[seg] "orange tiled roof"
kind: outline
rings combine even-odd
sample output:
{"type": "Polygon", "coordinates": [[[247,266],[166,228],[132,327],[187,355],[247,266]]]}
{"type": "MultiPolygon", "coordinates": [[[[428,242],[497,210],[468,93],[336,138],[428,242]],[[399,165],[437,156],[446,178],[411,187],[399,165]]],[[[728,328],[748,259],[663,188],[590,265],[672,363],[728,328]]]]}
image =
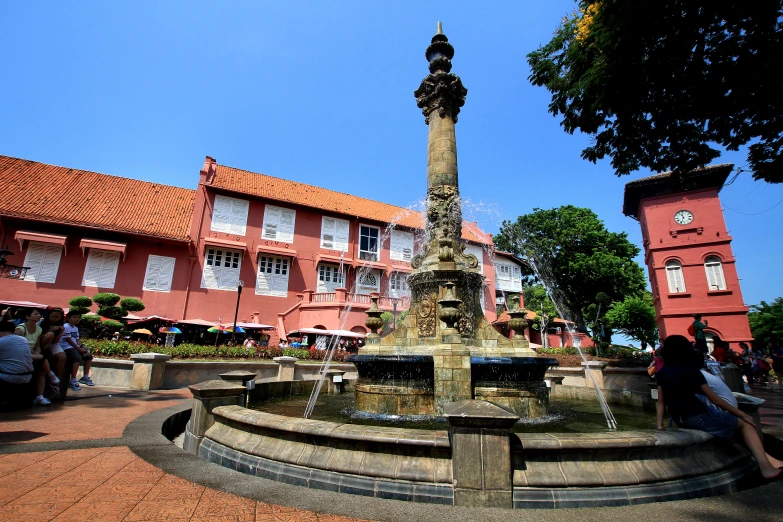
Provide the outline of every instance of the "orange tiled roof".
{"type": "Polygon", "coordinates": [[[62,167],[0,155],[0,215],[36,220],[87,226],[122,232],[179,240],[188,240],[195,195],[193,190],[62,167]]]}
{"type": "MultiPolygon", "coordinates": [[[[356,196],[293,181],[217,164],[211,187],[213,187],[270,199],[373,220],[388,223],[393,223],[405,227],[422,229],[424,225],[423,216],[420,212],[356,196]]],[[[471,223],[463,221],[463,239],[481,243],[491,243],[491,235],[484,235],[471,223]]]]}

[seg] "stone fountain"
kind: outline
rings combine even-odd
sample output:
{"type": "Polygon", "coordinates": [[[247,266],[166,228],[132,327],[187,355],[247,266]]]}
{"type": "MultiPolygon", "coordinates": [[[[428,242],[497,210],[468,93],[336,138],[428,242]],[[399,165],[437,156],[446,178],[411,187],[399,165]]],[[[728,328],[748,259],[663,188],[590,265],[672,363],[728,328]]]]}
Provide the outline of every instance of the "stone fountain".
{"type": "MultiPolygon", "coordinates": [[[[442,415],[444,404],[467,399],[484,399],[510,408],[523,417],[538,417],[546,414],[549,394],[543,378],[547,368],[558,364],[556,359],[537,357],[523,335],[510,339],[497,332],[484,316],[480,298],[485,286],[476,256],[465,252],[465,244],[462,238],[462,214],[459,190],[455,125],[467,94],[460,78],[451,72],[454,49],[439,26],[426,51],[430,74],[426,76],[414,93],[429,128],[428,149],[425,243],[422,253],[413,257],[409,283],[412,293],[411,306],[402,326],[382,338],[375,333],[382,324],[373,307],[368,312],[367,326],[371,331],[364,346],[351,360],[357,367],[359,378],[355,389],[357,410],[377,414],[400,415],[442,415]]],[[[510,327],[519,333],[526,327],[523,310],[513,310],[510,327]]]]}

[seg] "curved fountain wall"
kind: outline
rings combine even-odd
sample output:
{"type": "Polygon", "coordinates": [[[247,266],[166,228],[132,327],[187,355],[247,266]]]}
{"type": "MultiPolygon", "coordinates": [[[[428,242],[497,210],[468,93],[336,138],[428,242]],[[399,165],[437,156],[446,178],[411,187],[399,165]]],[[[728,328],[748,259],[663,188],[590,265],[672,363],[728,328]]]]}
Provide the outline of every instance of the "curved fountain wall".
{"type": "MultiPolygon", "coordinates": [[[[240,472],[296,485],[360,495],[429,503],[452,504],[454,497],[453,469],[462,465],[454,451],[449,432],[351,425],[274,415],[237,406],[221,406],[213,408],[214,424],[207,429],[197,451],[202,458],[240,472]]],[[[753,465],[748,453],[740,446],[699,431],[683,430],[658,431],[650,430],[600,434],[508,434],[510,450],[507,454],[512,475],[514,508],[548,508],[621,505],[701,497],[737,491],[753,465]]],[[[194,438],[189,424],[186,438],[194,438]]],[[[494,448],[486,447],[488,455],[494,448]]]]}

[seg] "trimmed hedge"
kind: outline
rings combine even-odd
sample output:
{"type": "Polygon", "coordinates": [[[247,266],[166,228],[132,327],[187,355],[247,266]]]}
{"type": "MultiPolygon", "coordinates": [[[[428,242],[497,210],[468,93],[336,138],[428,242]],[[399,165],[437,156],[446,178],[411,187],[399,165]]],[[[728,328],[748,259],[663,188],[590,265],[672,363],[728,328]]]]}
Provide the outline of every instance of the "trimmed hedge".
{"type": "MultiPolygon", "coordinates": [[[[270,360],[275,357],[284,356],[296,357],[301,360],[323,360],[325,351],[301,349],[282,349],[275,347],[255,350],[244,346],[232,346],[222,345],[218,346],[189,344],[185,343],[172,347],[167,347],[139,341],[120,341],[85,339],[84,344],[96,356],[127,358],[132,354],[151,352],[167,354],[175,358],[185,359],[190,358],[223,358],[230,359],[239,358],[266,359],[270,360]]],[[[343,352],[336,352],[333,358],[335,362],[342,361],[347,354],[343,352]]]]}
{"type": "Polygon", "coordinates": [[[109,307],[114,306],[119,302],[121,297],[115,293],[110,293],[98,293],[93,296],[93,301],[101,306],[109,307]]]}

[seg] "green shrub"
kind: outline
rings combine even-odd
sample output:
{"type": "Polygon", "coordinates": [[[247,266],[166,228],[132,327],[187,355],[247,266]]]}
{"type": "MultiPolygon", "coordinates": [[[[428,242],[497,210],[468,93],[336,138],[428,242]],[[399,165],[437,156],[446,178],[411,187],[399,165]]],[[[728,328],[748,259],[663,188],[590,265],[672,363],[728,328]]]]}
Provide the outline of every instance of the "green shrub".
{"type": "Polygon", "coordinates": [[[114,306],[101,306],[98,310],[98,315],[110,319],[118,320],[121,319],[127,315],[127,311],[120,307],[114,306]]]}
{"type": "Polygon", "coordinates": [[[144,310],[145,306],[142,301],[136,298],[129,297],[123,298],[120,302],[120,307],[125,310],[129,312],[136,312],[144,310]]]}
{"type": "Polygon", "coordinates": [[[96,315],[82,315],[79,325],[83,327],[90,328],[100,323],[100,316],[96,315]]]}
{"type": "Polygon", "coordinates": [[[113,293],[99,293],[93,296],[93,301],[99,305],[103,307],[111,307],[116,305],[120,300],[120,295],[113,293]]]}
{"type": "Polygon", "coordinates": [[[69,306],[73,308],[74,307],[87,308],[89,309],[93,303],[92,299],[86,296],[76,296],[68,301],[69,306]]]}
{"type": "Polygon", "coordinates": [[[90,308],[81,306],[71,306],[69,309],[69,313],[72,312],[76,312],[82,315],[88,314],[90,312],[90,308]]]}
{"type": "Polygon", "coordinates": [[[124,329],[125,325],[118,321],[112,319],[108,319],[100,323],[100,326],[106,329],[114,331],[118,331],[124,329]]]}
{"type": "MultiPolygon", "coordinates": [[[[315,354],[305,349],[283,349],[272,347],[258,351],[241,346],[231,346],[223,345],[219,346],[188,344],[184,343],[173,347],[160,346],[141,341],[128,341],[122,340],[114,341],[106,339],[85,339],[84,343],[96,356],[115,357],[127,357],[132,354],[150,352],[156,352],[170,355],[174,358],[186,359],[199,358],[218,358],[231,359],[236,358],[271,359],[283,355],[296,357],[302,360],[315,359],[322,360],[326,352],[314,350],[315,354]]],[[[346,354],[338,351],[333,358],[334,362],[343,361],[346,354]]],[[[100,326],[105,326],[111,321],[104,321],[100,326]]]]}

